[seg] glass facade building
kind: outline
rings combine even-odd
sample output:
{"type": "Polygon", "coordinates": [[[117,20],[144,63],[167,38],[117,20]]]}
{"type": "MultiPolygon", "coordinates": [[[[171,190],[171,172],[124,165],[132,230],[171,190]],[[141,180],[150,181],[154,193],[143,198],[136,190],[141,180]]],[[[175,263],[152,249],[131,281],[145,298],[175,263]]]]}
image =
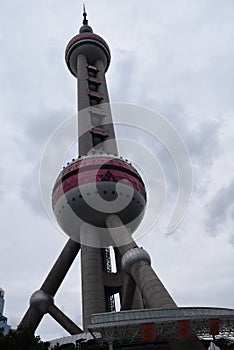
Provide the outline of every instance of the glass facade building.
{"type": "Polygon", "coordinates": [[[0,328],[3,332],[4,335],[6,335],[9,331],[11,328],[7,323],[7,318],[3,315],[4,307],[4,297],[5,293],[0,287],[0,328]]]}

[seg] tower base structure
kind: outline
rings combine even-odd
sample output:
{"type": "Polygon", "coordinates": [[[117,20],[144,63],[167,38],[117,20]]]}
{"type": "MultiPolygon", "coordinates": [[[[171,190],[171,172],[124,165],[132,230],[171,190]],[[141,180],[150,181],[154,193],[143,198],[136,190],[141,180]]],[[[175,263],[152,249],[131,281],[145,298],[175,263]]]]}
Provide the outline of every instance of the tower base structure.
{"type": "Polygon", "coordinates": [[[99,344],[100,348],[119,349],[128,349],[187,350],[200,350],[205,349],[200,339],[210,339],[211,342],[215,337],[234,337],[234,309],[195,307],[179,308],[175,309],[151,309],[122,311],[114,313],[105,313],[92,315],[91,324],[88,326],[89,332],[84,333],[53,340],[50,344],[51,348],[58,343],[60,345],[71,344],[75,345],[79,343],[81,349],[88,349],[90,345],[99,344]]]}
{"type": "MultiPolygon", "coordinates": [[[[111,238],[115,244],[116,254],[119,258],[121,263],[121,269],[118,273],[107,272],[101,275],[96,274],[97,259],[96,254],[100,249],[89,247],[85,247],[70,239],[68,241],[44,282],[39,290],[35,291],[30,298],[30,305],[20,324],[22,326],[29,327],[34,333],[46,312],[51,315],[58,323],[72,335],[82,333],[82,329],[66,316],[54,303],[54,298],[63,280],[80,249],[84,251],[85,248],[89,254],[87,261],[89,267],[83,268],[83,290],[85,282],[89,281],[89,290],[83,296],[83,326],[85,331],[87,331],[93,314],[96,307],[100,308],[100,304],[96,306],[97,295],[97,290],[96,285],[101,277],[103,278],[102,284],[103,288],[107,286],[120,294],[121,300],[121,310],[133,309],[135,301],[139,310],[147,308],[170,309],[177,309],[176,304],[152,268],[149,254],[143,248],[139,248],[128,230],[117,215],[109,215],[106,219],[106,226],[111,238]],[[130,243],[122,246],[117,245],[117,240],[120,236],[130,243]],[[90,283],[91,278],[93,283],[90,283]]],[[[98,314],[103,314],[102,310],[106,310],[106,306],[103,302],[103,309],[98,310],[98,314]]],[[[102,295],[100,291],[99,295],[100,301],[102,295]]]]}
{"type": "Polygon", "coordinates": [[[177,309],[154,309],[132,310],[113,313],[97,314],[92,316],[91,324],[89,327],[89,331],[100,345],[106,346],[111,343],[114,348],[121,348],[148,349],[160,349],[185,350],[202,350],[204,348],[199,338],[208,338],[212,339],[216,336],[234,336],[234,309],[189,307],[185,308],[178,307],[177,309]]]}
{"type": "Polygon", "coordinates": [[[121,260],[122,272],[121,277],[125,282],[122,286],[121,312],[100,312],[96,314],[91,314],[84,322],[85,333],[55,306],[53,298],[76,256],[80,249],[80,245],[70,239],[40,289],[33,294],[30,301],[30,307],[21,322],[21,326],[26,326],[35,331],[45,313],[48,313],[73,336],[60,341],[64,344],[71,342],[86,342],[88,350],[88,341],[95,341],[104,347],[108,345],[110,349],[132,347],[136,349],[147,348],[149,344],[152,349],[157,348],[177,350],[200,350],[204,349],[198,337],[223,334],[234,335],[234,310],[217,308],[182,308],[177,306],[151,267],[149,255],[143,248],[139,248],[134,240],[130,241],[128,229],[122,224],[120,218],[115,215],[109,215],[106,220],[106,226],[112,239],[115,244],[118,237],[124,237],[131,243],[115,247],[121,260]],[[143,308],[133,309],[133,301],[136,290],[138,290],[142,299],[143,308]]]}

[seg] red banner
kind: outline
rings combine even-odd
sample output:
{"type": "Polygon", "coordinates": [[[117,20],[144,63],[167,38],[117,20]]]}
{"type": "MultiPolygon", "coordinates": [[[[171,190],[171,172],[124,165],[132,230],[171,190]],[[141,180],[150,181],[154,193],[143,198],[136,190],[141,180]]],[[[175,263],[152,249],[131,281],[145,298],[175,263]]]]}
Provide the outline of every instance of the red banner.
{"type": "Polygon", "coordinates": [[[146,324],[142,324],[141,327],[142,341],[154,341],[155,339],[155,328],[154,323],[144,323],[146,324]]]}
{"type": "Polygon", "coordinates": [[[181,320],[179,321],[178,322],[178,337],[181,338],[186,338],[190,337],[190,320],[181,320]]]}
{"type": "Polygon", "coordinates": [[[216,318],[217,319],[210,319],[210,335],[218,335],[220,331],[220,319],[216,318]]]}

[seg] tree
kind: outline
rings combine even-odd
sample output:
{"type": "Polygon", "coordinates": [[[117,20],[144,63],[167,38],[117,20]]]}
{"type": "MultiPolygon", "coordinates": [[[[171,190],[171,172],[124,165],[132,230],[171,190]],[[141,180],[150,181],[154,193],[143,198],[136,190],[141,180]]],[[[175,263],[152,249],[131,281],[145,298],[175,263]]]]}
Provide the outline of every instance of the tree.
{"type": "Polygon", "coordinates": [[[33,334],[30,329],[23,327],[25,328],[18,327],[18,329],[16,330],[10,330],[10,331],[6,336],[0,335],[0,350],[48,350],[49,348],[49,342],[45,342],[41,341],[40,337],[33,334]]]}

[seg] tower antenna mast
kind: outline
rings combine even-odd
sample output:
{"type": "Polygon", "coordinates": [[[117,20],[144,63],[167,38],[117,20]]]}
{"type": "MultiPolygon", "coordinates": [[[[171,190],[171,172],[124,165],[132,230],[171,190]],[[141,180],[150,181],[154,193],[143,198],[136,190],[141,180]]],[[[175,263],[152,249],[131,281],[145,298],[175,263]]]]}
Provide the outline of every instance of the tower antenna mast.
{"type": "Polygon", "coordinates": [[[83,4],[83,18],[84,16],[83,21],[83,25],[88,25],[87,15],[85,7],[85,4],[83,4]]]}

